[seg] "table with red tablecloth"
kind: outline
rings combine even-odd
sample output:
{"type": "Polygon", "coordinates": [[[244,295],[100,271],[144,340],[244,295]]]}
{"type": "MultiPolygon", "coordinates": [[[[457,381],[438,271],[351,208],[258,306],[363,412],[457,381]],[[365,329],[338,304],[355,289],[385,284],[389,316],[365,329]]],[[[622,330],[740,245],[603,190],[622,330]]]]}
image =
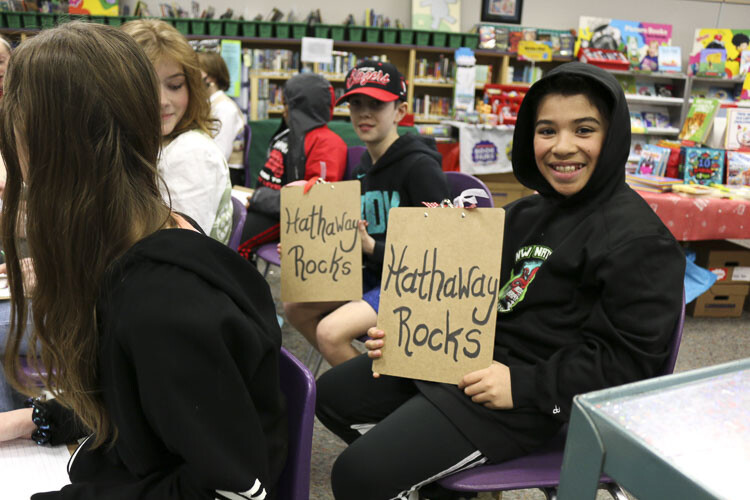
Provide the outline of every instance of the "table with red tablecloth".
{"type": "Polygon", "coordinates": [[[636,191],[642,196],[671,232],[677,240],[686,241],[736,239],[750,239],[750,200],[727,199],[704,196],[693,196],[676,193],[656,193],[636,191]]]}

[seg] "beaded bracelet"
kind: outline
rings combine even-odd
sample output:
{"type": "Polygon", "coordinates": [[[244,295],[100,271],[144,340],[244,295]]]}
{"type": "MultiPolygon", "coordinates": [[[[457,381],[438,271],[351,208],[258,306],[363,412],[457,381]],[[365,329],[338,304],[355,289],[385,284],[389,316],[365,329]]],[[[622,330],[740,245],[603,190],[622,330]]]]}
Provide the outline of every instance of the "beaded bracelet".
{"type": "Polygon", "coordinates": [[[25,405],[28,408],[32,408],[32,421],[38,428],[32,433],[31,438],[33,440],[39,445],[43,445],[49,443],[51,435],[50,418],[43,399],[36,397],[38,398],[30,398],[26,400],[25,405]]]}

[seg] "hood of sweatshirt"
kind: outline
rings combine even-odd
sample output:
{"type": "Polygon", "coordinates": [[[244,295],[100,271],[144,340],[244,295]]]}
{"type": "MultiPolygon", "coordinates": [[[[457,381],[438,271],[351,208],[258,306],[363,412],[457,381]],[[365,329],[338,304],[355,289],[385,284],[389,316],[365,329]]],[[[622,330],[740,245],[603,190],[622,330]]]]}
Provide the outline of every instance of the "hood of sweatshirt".
{"type": "Polygon", "coordinates": [[[540,80],[532,86],[522,102],[518,115],[513,138],[512,160],[514,176],[524,185],[539,192],[543,196],[569,206],[598,201],[606,199],[625,182],[625,166],[629,153],[631,140],[629,110],[620,84],[611,74],[593,65],[576,62],[571,62],[559,66],[550,71],[540,80]],[[533,145],[537,106],[539,102],[547,93],[543,93],[540,83],[561,74],[575,75],[591,80],[606,91],[611,98],[612,110],[608,119],[608,130],[594,171],[585,187],[568,199],[557,193],[542,175],[536,164],[533,145]]]}
{"type": "Polygon", "coordinates": [[[303,179],[305,168],[304,139],[307,133],[326,124],[331,118],[333,113],[334,99],[333,89],[329,82],[322,76],[312,73],[302,73],[294,76],[285,83],[283,92],[285,102],[289,108],[287,124],[290,132],[289,141],[290,148],[287,159],[287,169],[292,168],[295,174],[290,178],[303,179]]]}
{"type": "Polygon", "coordinates": [[[144,261],[175,267],[198,276],[210,286],[223,291],[243,312],[256,320],[276,343],[277,326],[272,316],[263,312],[275,308],[265,281],[255,268],[227,246],[195,231],[180,229],[163,229],[144,238],[134,245],[112,264],[105,278],[111,285],[126,278],[132,268],[144,261]]]}
{"type": "Polygon", "coordinates": [[[366,172],[372,173],[387,168],[391,165],[400,162],[410,155],[418,154],[430,156],[436,160],[440,166],[442,162],[442,157],[436,148],[435,142],[433,138],[407,133],[398,138],[387,150],[385,154],[373,165],[369,154],[364,154],[360,163],[360,167],[366,172]]]}

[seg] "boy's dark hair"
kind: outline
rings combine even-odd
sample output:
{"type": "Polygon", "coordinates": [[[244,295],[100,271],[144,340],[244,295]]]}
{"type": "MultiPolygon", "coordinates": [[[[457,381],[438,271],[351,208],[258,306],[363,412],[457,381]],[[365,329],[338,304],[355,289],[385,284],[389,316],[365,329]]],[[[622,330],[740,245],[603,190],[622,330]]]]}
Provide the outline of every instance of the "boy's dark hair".
{"type": "Polygon", "coordinates": [[[738,33],[733,36],[732,40],[732,44],[736,47],[737,47],[744,43],[749,44],[750,44],[750,37],[743,33],[738,33]]]}
{"type": "Polygon", "coordinates": [[[613,112],[614,104],[612,95],[602,86],[588,78],[577,75],[563,73],[546,78],[538,83],[537,97],[534,103],[534,111],[532,116],[536,116],[539,104],[544,97],[548,95],[560,95],[565,96],[584,95],[597,109],[602,117],[608,122],[613,112]]]}

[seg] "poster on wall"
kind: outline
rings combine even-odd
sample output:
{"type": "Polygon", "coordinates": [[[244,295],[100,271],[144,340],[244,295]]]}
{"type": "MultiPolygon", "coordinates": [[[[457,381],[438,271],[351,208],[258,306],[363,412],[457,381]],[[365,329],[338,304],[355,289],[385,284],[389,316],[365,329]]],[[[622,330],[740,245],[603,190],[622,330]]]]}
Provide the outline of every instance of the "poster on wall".
{"type": "Polygon", "coordinates": [[[97,16],[119,16],[119,0],[71,0],[68,7],[69,14],[75,14],[97,16]]]}
{"type": "Polygon", "coordinates": [[[740,72],[741,52],[750,48],[750,29],[696,29],[693,46],[690,53],[688,71],[691,76],[700,73],[701,55],[704,50],[723,50],[727,52],[723,70],[725,78],[733,78],[739,76],[740,72]]]}
{"type": "Polygon", "coordinates": [[[670,46],[672,37],[672,25],[585,16],[581,16],[579,20],[579,37],[576,43],[576,55],[581,48],[589,47],[603,49],[617,50],[627,55],[632,69],[648,71],[658,71],[659,46],[670,46]]]}
{"type": "Polygon", "coordinates": [[[417,29],[437,31],[441,31],[460,32],[460,22],[461,0],[412,0],[412,29],[417,29]]]}

